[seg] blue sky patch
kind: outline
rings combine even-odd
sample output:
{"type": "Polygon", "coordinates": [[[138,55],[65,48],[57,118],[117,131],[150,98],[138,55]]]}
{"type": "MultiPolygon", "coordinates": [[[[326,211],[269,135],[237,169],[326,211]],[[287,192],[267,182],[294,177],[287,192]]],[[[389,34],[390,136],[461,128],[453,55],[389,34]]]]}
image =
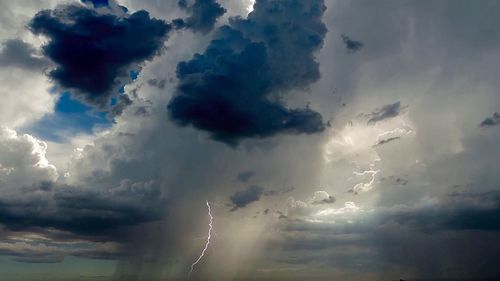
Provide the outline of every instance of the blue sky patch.
{"type": "Polygon", "coordinates": [[[111,127],[112,121],[108,119],[105,112],[98,112],[94,110],[89,106],[71,98],[70,94],[66,92],[60,95],[60,97],[55,106],[55,113],[46,115],[37,122],[25,128],[24,131],[35,136],[45,140],[63,143],[67,137],[82,133],[91,133],[96,126],[101,127],[111,127]]]}

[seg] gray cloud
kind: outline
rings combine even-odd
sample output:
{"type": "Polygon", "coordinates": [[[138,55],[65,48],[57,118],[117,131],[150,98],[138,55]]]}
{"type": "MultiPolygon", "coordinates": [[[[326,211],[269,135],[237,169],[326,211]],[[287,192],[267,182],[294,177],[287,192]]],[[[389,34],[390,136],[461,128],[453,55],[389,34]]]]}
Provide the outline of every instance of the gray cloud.
{"type": "Polygon", "coordinates": [[[30,70],[37,71],[47,68],[51,64],[45,58],[37,57],[35,48],[29,44],[19,39],[11,39],[3,42],[3,48],[0,54],[0,67],[18,67],[30,70]]]}
{"type": "Polygon", "coordinates": [[[76,240],[68,241],[56,241],[48,239],[45,237],[40,239],[13,235],[5,238],[0,243],[0,254],[11,257],[15,262],[32,263],[59,263],[63,262],[64,258],[70,256],[76,257],[109,260],[115,260],[120,258],[123,254],[120,247],[117,243],[109,242],[98,242],[90,243],[76,240]]]}
{"type": "Polygon", "coordinates": [[[347,35],[343,34],[342,33],[341,37],[344,44],[349,53],[353,53],[361,50],[364,46],[364,45],[362,42],[354,40],[348,37],[347,35]]]}
{"type": "Polygon", "coordinates": [[[397,136],[399,137],[391,137],[386,139],[382,139],[377,142],[374,146],[374,147],[383,145],[388,143],[391,142],[401,139],[401,137],[397,136]]]}
{"type": "Polygon", "coordinates": [[[366,115],[371,119],[368,120],[368,124],[374,124],[380,121],[387,119],[393,118],[399,115],[404,107],[402,107],[400,102],[399,101],[392,104],[388,104],[383,106],[379,108],[373,112],[366,115]]]}
{"type": "Polygon", "coordinates": [[[243,191],[239,191],[230,196],[231,203],[234,205],[232,211],[236,210],[239,208],[243,208],[247,206],[247,205],[251,203],[259,200],[264,192],[264,188],[257,186],[251,186],[249,187],[243,191]]]}
{"type": "Polygon", "coordinates": [[[480,123],[480,127],[485,128],[491,127],[500,124],[500,113],[499,115],[496,111],[492,116],[485,119],[480,123]]]}
{"type": "Polygon", "coordinates": [[[263,194],[265,196],[274,196],[286,194],[291,192],[295,190],[295,187],[289,187],[289,188],[271,189],[266,190],[263,194]]]}
{"type": "Polygon", "coordinates": [[[71,232],[76,234],[101,236],[107,233],[112,236],[120,227],[134,225],[160,219],[166,206],[157,184],[153,182],[135,183],[124,179],[119,186],[108,188],[97,189],[85,187],[61,185],[50,183],[44,183],[22,188],[20,194],[4,194],[0,200],[0,223],[14,230],[27,230],[38,227],[47,228],[53,228],[71,232]]]}

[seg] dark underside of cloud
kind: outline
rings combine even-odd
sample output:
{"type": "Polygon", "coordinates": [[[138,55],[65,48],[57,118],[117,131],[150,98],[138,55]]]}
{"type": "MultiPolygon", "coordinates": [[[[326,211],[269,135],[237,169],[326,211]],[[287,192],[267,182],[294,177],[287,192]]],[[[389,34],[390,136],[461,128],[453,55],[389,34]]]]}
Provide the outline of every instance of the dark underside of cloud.
{"type": "Polygon", "coordinates": [[[34,48],[29,44],[19,39],[12,39],[4,42],[2,51],[0,53],[0,67],[15,67],[32,70],[40,70],[49,66],[49,61],[43,58],[35,57],[36,52],[34,48]]]}
{"type": "Polygon", "coordinates": [[[480,123],[480,127],[482,128],[486,128],[498,125],[500,124],[500,114],[496,112],[492,115],[492,116],[485,119],[480,123]]]}
{"type": "Polygon", "coordinates": [[[234,211],[240,208],[244,208],[246,206],[251,203],[259,200],[263,194],[264,192],[264,188],[257,186],[251,186],[246,189],[242,191],[239,191],[233,194],[230,198],[232,205],[233,203],[233,207],[232,211],[234,211]]]}
{"type": "Polygon", "coordinates": [[[135,183],[124,179],[117,187],[96,189],[86,187],[61,185],[53,183],[44,183],[24,188],[22,195],[16,194],[0,198],[0,223],[10,229],[16,231],[44,228],[51,228],[85,236],[105,236],[117,232],[121,227],[135,225],[160,219],[163,214],[165,202],[161,197],[159,186],[156,182],[145,182],[135,183]]]}
{"type": "Polygon", "coordinates": [[[187,28],[191,29],[196,32],[206,33],[212,30],[218,18],[223,15],[227,11],[215,0],[196,0],[193,5],[188,5],[187,0],[180,0],[178,3],[179,7],[189,12],[190,16],[185,19],[177,19],[172,22],[176,28],[187,28]]]}
{"type": "Polygon", "coordinates": [[[477,194],[472,193],[460,194],[453,194],[439,205],[423,208],[400,210],[394,213],[388,212],[384,217],[385,223],[394,222],[427,232],[455,230],[471,230],[500,231],[500,191],[496,190],[477,194]]]}
{"type": "Polygon", "coordinates": [[[315,52],[321,48],[327,29],[321,20],[325,7],[322,0],[304,1],[268,1],[258,0],[254,6],[254,11],[246,18],[232,18],[229,24],[218,29],[214,38],[203,54],[196,54],[192,60],[179,63],[177,70],[179,81],[176,94],[169,103],[168,110],[172,120],[182,126],[191,126],[209,132],[213,139],[234,145],[244,138],[263,138],[281,133],[298,134],[313,134],[324,130],[322,116],[309,108],[290,109],[284,104],[283,96],[292,89],[302,90],[320,78],[319,66],[314,57],[315,52]]]}
{"type": "Polygon", "coordinates": [[[283,230],[283,237],[279,245],[288,253],[278,261],[289,264],[320,264],[340,266],[346,268],[352,268],[353,264],[363,264],[363,270],[385,271],[390,266],[409,268],[416,274],[412,280],[438,280],[435,276],[442,276],[444,280],[477,280],[469,277],[483,277],[487,280],[493,276],[499,276],[500,271],[494,264],[500,257],[500,191],[495,190],[487,192],[451,194],[440,199],[438,203],[421,205],[417,207],[404,206],[376,209],[371,214],[349,217],[343,222],[341,218],[333,224],[329,222],[321,223],[303,220],[289,219],[283,230]],[[353,249],[354,255],[343,251],[346,247],[353,249]],[[445,276],[461,276],[456,279],[446,279],[445,276]],[[330,254],[324,255],[326,249],[330,249],[330,254]],[[295,260],[294,253],[302,258],[295,260]],[[366,255],[359,255],[360,252],[371,253],[366,255]]]}
{"type": "Polygon", "coordinates": [[[371,113],[367,115],[370,119],[368,120],[368,124],[374,124],[380,121],[387,119],[393,118],[399,115],[404,108],[405,107],[402,107],[400,102],[399,101],[394,103],[385,105],[371,113]]]}
{"type": "Polygon", "coordinates": [[[150,18],[149,13],[143,10],[130,14],[117,15],[98,13],[92,9],[83,6],[71,5],[51,10],[45,10],[38,12],[28,25],[33,33],[46,36],[49,40],[43,48],[43,53],[57,65],[49,74],[52,79],[79,99],[84,102],[102,109],[107,107],[110,103],[112,98],[118,93],[118,89],[131,81],[130,71],[139,71],[142,64],[156,55],[160,52],[171,28],[169,24],[161,20],[150,18]]]}
{"type": "Polygon", "coordinates": [[[377,226],[406,227],[419,232],[428,233],[432,233],[452,231],[466,231],[470,230],[485,231],[500,231],[500,191],[495,190],[479,193],[460,193],[447,195],[440,199],[439,203],[430,204],[426,204],[419,206],[401,206],[389,208],[380,208],[367,215],[368,219],[358,219],[355,224],[348,221],[345,225],[340,220],[337,225],[323,224],[312,224],[308,221],[296,220],[291,220],[286,229],[288,231],[333,231],[338,230],[342,232],[348,231],[345,233],[363,231],[373,228],[375,223],[377,226]]]}
{"type": "Polygon", "coordinates": [[[359,270],[358,264],[362,264],[364,269],[380,272],[388,271],[388,267],[411,268],[413,280],[498,280],[492,276],[499,276],[500,272],[495,262],[500,258],[500,247],[498,243],[500,236],[500,191],[493,190],[479,193],[464,192],[448,194],[432,204],[426,203],[419,206],[393,206],[386,208],[374,209],[372,213],[359,214],[344,219],[339,217],[335,223],[288,219],[283,229],[283,235],[277,246],[286,251],[286,255],[279,258],[278,262],[286,264],[323,264],[327,266],[339,266],[359,270]],[[351,254],[344,252],[346,248],[354,249],[351,254]]]}

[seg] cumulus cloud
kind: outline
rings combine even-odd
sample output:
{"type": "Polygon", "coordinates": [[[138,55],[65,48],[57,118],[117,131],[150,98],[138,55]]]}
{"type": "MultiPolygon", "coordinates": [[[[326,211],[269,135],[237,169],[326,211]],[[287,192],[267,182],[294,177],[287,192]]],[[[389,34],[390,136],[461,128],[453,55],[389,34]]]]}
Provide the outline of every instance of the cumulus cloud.
{"type": "Polygon", "coordinates": [[[15,189],[27,185],[39,182],[48,181],[48,182],[57,180],[58,176],[56,167],[50,164],[46,156],[47,144],[27,134],[22,135],[18,135],[16,131],[5,127],[0,127],[0,187],[2,191],[15,189]]]}
{"type": "Polygon", "coordinates": [[[189,12],[190,16],[185,19],[177,19],[172,22],[178,28],[188,28],[193,30],[196,32],[206,33],[212,30],[218,18],[222,16],[226,11],[216,0],[196,0],[192,5],[188,5],[187,0],[179,0],[178,5],[183,9],[189,12]]]}
{"type": "Polygon", "coordinates": [[[169,24],[161,20],[150,17],[148,12],[142,10],[134,13],[117,15],[109,13],[100,13],[84,6],[70,5],[60,7],[53,10],[45,10],[38,12],[30,22],[29,27],[34,34],[47,36],[48,42],[43,47],[43,53],[55,63],[56,67],[50,71],[49,76],[65,89],[69,90],[77,98],[91,105],[104,109],[111,103],[111,98],[116,96],[120,87],[131,81],[130,71],[139,71],[144,62],[151,59],[160,52],[171,28],[169,24]]]}
{"type": "Polygon", "coordinates": [[[56,100],[56,96],[50,93],[50,83],[43,73],[34,73],[31,69],[7,67],[0,67],[0,94],[2,97],[2,110],[0,110],[0,126],[7,126],[13,128],[17,128],[31,123],[45,115],[52,112],[56,100]]]}
{"type": "Polygon", "coordinates": [[[313,197],[312,200],[312,204],[332,204],[336,202],[336,198],[330,195],[325,191],[319,191],[315,192],[313,197]]]}
{"type": "Polygon", "coordinates": [[[327,29],[321,20],[325,7],[322,0],[302,1],[257,1],[247,19],[239,18],[230,19],[230,24],[218,29],[214,38],[203,54],[196,54],[192,60],[179,63],[177,70],[179,81],[176,94],[170,102],[168,107],[170,116],[173,121],[182,126],[190,125],[209,132],[213,139],[234,145],[244,138],[262,138],[272,136],[280,133],[309,134],[321,132],[325,128],[320,114],[308,108],[288,109],[280,96],[291,90],[302,90],[320,78],[319,65],[314,58],[315,52],[321,48],[327,29]]]}

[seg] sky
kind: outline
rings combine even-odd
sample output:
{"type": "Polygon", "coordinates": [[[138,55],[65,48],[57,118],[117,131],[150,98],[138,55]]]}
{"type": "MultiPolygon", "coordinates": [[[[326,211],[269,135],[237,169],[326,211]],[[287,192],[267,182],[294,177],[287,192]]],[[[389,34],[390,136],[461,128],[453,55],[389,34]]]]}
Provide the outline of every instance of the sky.
{"type": "Polygon", "coordinates": [[[0,1],[0,233],[0,280],[13,281],[372,281],[412,280],[431,281],[491,281],[500,279],[500,175],[498,171],[500,128],[500,1],[434,0],[51,0],[0,1]]]}

